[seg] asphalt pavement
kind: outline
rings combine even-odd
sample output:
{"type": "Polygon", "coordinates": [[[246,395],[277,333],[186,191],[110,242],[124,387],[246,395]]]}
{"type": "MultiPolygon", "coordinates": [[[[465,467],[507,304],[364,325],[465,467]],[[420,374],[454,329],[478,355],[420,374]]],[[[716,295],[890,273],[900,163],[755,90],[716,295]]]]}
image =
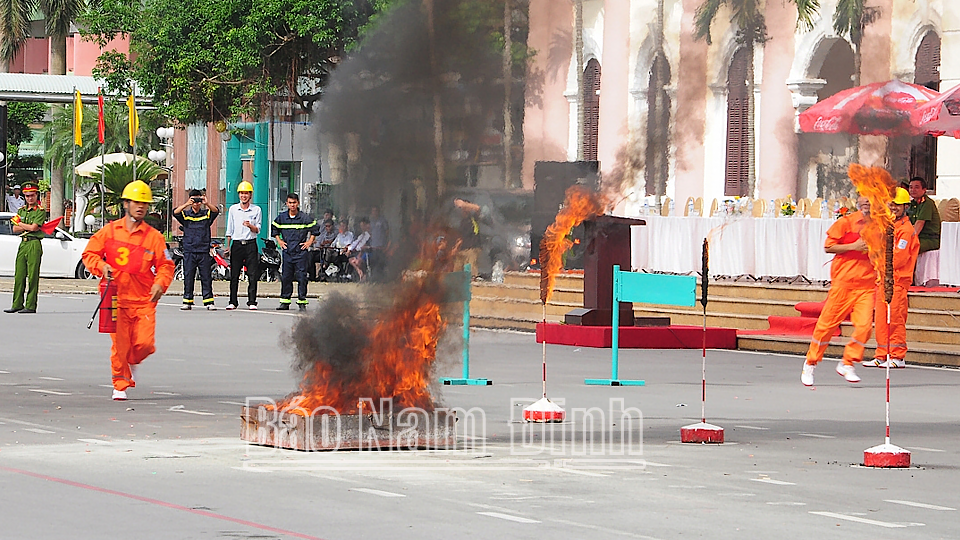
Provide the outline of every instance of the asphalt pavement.
{"type": "MultiPolygon", "coordinates": [[[[84,328],[97,302],[96,295],[41,295],[38,314],[0,316],[0,539],[45,538],[389,538],[393,539],[532,538],[958,538],[960,411],[957,402],[958,370],[911,367],[893,372],[892,440],[912,451],[913,467],[899,471],[862,468],[863,450],[884,441],[884,371],[859,369],[864,382],[852,386],[833,372],[834,361],[821,364],[814,389],[799,384],[801,357],[728,351],[707,351],[707,420],[725,428],[725,445],[681,445],[678,428],[700,420],[701,351],[621,351],[620,377],[646,380],[645,387],[585,387],[583,379],[609,376],[609,350],[548,346],[548,395],[566,407],[570,420],[547,428],[517,422],[523,406],[541,396],[541,348],[530,334],[478,331],[471,335],[471,376],[493,379],[494,386],[437,387],[444,406],[470,412],[471,422],[460,422],[461,447],[453,450],[369,452],[299,452],[251,446],[239,440],[241,406],[249,399],[277,399],[298,388],[285,338],[298,314],[275,312],[276,299],[263,299],[260,311],[179,311],[179,299],[165,296],[157,312],[157,351],[137,371],[137,385],[125,403],[110,400],[109,337],[84,328]],[[624,430],[633,436],[627,443],[615,437],[624,430]]],[[[461,371],[453,346],[438,375],[457,376],[461,371]]],[[[9,305],[11,295],[0,292],[0,305],[9,305]]]]}

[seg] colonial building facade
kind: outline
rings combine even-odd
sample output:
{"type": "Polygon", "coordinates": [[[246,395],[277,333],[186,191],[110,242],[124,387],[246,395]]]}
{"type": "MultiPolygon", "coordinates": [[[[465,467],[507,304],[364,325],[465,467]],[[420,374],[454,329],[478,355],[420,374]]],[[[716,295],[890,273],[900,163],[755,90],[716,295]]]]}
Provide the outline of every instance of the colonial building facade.
{"type": "MultiPolygon", "coordinates": [[[[748,106],[750,51],[738,42],[728,11],[721,10],[712,28],[713,44],[695,38],[694,14],[702,0],[581,0],[531,0],[529,46],[537,51],[528,94],[541,97],[527,102],[524,127],[523,185],[532,188],[534,162],[598,159],[606,179],[619,167],[627,172],[620,187],[625,199],[620,211],[635,212],[645,196],[668,196],[681,201],[689,197],[749,196],[762,198],[830,196],[851,191],[844,172],[850,161],[887,166],[898,177],[921,175],[935,185],[938,197],[960,196],[960,143],[953,139],[864,137],[799,133],[796,117],[814,103],[854,84],[855,57],[853,45],[831,27],[836,0],[822,0],[819,18],[811,31],[797,30],[795,5],[784,1],[768,0],[763,7],[769,40],[753,51],[753,110],[748,106]]],[[[879,8],[879,17],[865,29],[862,45],[861,84],[897,79],[946,91],[960,83],[960,1],[942,0],[868,0],[868,6],[879,8]]]]}

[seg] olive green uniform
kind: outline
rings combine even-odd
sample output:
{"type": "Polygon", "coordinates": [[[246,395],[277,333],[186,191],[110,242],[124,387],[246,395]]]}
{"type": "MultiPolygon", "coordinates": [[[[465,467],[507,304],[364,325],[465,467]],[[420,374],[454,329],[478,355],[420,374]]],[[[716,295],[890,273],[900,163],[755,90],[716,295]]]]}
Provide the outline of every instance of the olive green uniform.
{"type": "MultiPolygon", "coordinates": [[[[37,231],[20,233],[21,242],[17,253],[15,267],[15,279],[12,308],[16,310],[23,309],[36,310],[37,306],[40,267],[42,255],[41,239],[46,235],[41,231],[37,231]],[[23,302],[26,291],[26,303],[23,302]]],[[[29,224],[44,225],[47,216],[46,211],[39,205],[33,208],[22,207],[17,212],[22,224],[29,224]]]]}

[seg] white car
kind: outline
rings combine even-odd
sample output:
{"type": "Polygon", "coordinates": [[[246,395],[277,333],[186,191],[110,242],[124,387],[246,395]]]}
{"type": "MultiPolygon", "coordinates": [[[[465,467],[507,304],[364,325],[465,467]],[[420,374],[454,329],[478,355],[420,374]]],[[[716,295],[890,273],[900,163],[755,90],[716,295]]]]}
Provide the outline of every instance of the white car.
{"type": "MultiPolygon", "coordinates": [[[[84,279],[92,278],[91,274],[87,271],[81,260],[81,256],[87,244],[88,240],[75,237],[58,227],[54,234],[41,240],[43,251],[40,272],[40,277],[62,277],[84,279]]],[[[0,212],[0,276],[13,276],[15,272],[15,264],[16,256],[21,240],[19,236],[13,233],[11,219],[16,214],[9,212],[0,212]]]]}

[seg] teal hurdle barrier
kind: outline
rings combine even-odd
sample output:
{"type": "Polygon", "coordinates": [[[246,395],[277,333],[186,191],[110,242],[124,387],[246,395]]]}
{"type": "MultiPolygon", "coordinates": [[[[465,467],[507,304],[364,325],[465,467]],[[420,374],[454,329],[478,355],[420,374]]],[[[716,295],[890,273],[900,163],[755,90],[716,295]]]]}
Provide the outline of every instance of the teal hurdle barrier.
{"type": "Polygon", "coordinates": [[[472,297],[472,285],[471,264],[465,264],[463,272],[453,272],[446,275],[444,279],[444,284],[450,302],[457,302],[462,301],[464,305],[463,312],[463,323],[462,378],[441,377],[440,382],[445,385],[477,385],[481,386],[492,385],[494,381],[483,378],[470,378],[469,371],[469,346],[470,312],[469,304],[472,297]]]}
{"type": "Polygon", "coordinates": [[[619,346],[619,302],[629,302],[694,307],[696,300],[696,277],[641,273],[620,271],[619,265],[613,266],[612,348],[611,379],[585,379],[585,384],[607,386],[644,386],[645,380],[620,380],[618,374],[619,346]]]}

